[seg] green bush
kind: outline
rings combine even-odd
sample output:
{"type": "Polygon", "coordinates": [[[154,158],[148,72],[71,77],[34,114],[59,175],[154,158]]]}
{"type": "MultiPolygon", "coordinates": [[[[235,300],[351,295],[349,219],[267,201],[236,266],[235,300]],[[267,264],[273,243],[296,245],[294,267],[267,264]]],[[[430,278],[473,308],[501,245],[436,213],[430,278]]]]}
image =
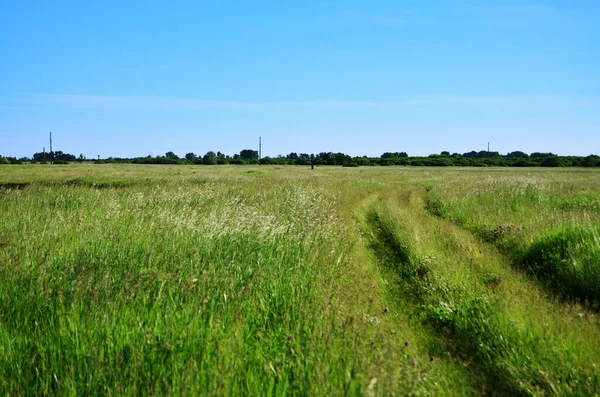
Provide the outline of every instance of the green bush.
{"type": "Polygon", "coordinates": [[[544,167],[558,167],[562,165],[560,160],[556,157],[548,157],[543,160],[540,165],[544,167]]]}
{"type": "Polygon", "coordinates": [[[522,259],[522,263],[526,268],[546,282],[550,283],[552,287],[570,296],[595,302],[600,301],[600,245],[599,228],[570,227],[572,228],[547,233],[536,242],[532,244],[522,259]]]}

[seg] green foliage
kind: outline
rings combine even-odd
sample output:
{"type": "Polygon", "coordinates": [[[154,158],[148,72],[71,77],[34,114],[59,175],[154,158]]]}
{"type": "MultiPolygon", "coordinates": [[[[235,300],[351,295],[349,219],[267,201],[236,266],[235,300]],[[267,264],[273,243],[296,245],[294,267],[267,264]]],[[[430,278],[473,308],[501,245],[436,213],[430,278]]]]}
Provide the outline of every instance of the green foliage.
{"type": "Polygon", "coordinates": [[[555,157],[546,157],[548,158],[544,158],[540,164],[543,167],[557,167],[562,165],[562,163],[559,158],[555,157]]]}
{"type": "MultiPolygon", "coordinates": [[[[312,157],[315,165],[342,166],[346,164],[358,164],[359,166],[376,165],[390,166],[395,165],[432,166],[437,167],[460,166],[483,167],[491,166],[498,167],[593,167],[600,166],[600,156],[592,155],[586,157],[570,156],[558,156],[552,153],[533,153],[529,155],[523,152],[517,151],[502,155],[497,152],[476,151],[460,154],[443,151],[439,154],[432,154],[425,157],[417,156],[409,157],[406,152],[387,152],[378,157],[370,158],[366,156],[352,157],[343,153],[323,152],[316,154],[310,154],[292,152],[285,156],[267,157],[260,160],[261,164],[278,165],[309,165],[312,157]]],[[[204,164],[203,159],[192,152],[187,153],[184,158],[179,158],[174,152],[170,151],[163,156],[132,158],[127,159],[110,157],[106,159],[98,160],[96,164],[117,163],[158,164],[204,164]]],[[[258,164],[258,150],[246,149],[231,157],[220,152],[216,152],[217,164],[258,164]]],[[[69,154],[58,151],[54,153],[35,153],[32,161],[41,162],[45,158],[70,162],[78,160],[82,162],[86,159],[81,154],[79,158],[69,154]]],[[[18,159],[13,158],[7,159],[15,164],[31,160],[27,158],[18,159]]]]}
{"type": "Polygon", "coordinates": [[[215,153],[211,151],[209,151],[204,155],[202,159],[202,163],[206,165],[216,165],[217,163],[217,157],[215,153]]]}
{"type": "Polygon", "coordinates": [[[548,290],[567,298],[574,298],[595,307],[600,303],[600,266],[599,245],[597,236],[600,219],[600,198],[597,184],[579,191],[566,190],[562,192],[556,190],[565,186],[573,186],[573,182],[567,183],[562,178],[550,185],[548,181],[541,181],[537,179],[527,179],[530,184],[519,186],[505,181],[501,185],[490,181],[490,190],[478,189],[476,193],[466,197],[461,193],[457,199],[449,189],[446,193],[439,189],[429,194],[425,201],[425,208],[432,214],[452,221],[465,228],[483,240],[494,244],[508,257],[516,268],[525,269],[548,290]],[[578,224],[561,226],[565,219],[578,219],[578,224]]]}
{"type": "Polygon", "coordinates": [[[258,160],[258,151],[249,149],[245,149],[240,152],[240,158],[246,160],[258,160]]]}
{"type": "MultiPolygon", "coordinates": [[[[600,175],[594,170],[544,170],[372,167],[360,169],[256,166],[184,167],[190,160],[161,157],[165,167],[124,164],[95,166],[85,162],[61,167],[28,165],[5,167],[0,184],[0,390],[7,395],[171,394],[180,395],[593,395],[599,390],[600,332],[594,307],[556,300],[560,288],[539,289],[550,281],[592,295],[598,253],[600,175]],[[523,274],[522,267],[535,269],[535,273],[523,274]]],[[[349,164],[357,160],[326,152],[318,159],[349,164]]],[[[267,158],[277,164],[308,159],[300,153],[297,158],[267,158]]],[[[445,152],[430,161],[458,158],[445,152]]],[[[493,158],[473,157],[484,164],[493,158]]]]}
{"type": "MultiPolygon", "coordinates": [[[[491,263],[481,263],[486,267],[479,279],[474,277],[475,266],[471,264],[466,274],[458,262],[463,261],[471,249],[468,240],[461,239],[459,244],[456,240],[456,231],[437,222],[435,239],[423,240],[419,237],[420,229],[426,229],[427,218],[410,219],[415,210],[408,199],[397,209],[402,215],[398,218],[383,216],[377,211],[368,218],[373,232],[372,248],[383,266],[396,268],[399,290],[414,312],[442,338],[445,348],[468,361],[483,384],[483,394],[516,395],[586,395],[595,392],[600,385],[600,379],[594,366],[590,367],[586,359],[580,360],[576,357],[587,349],[586,345],[563,347],[566,342],[548,335],[548,329],[539,329],[535,320],[528,325],[516,324],[514,314],[520,304],[531,306],[529,301],[508,303],[491,292],[502,289],[502,277],[489,274],[491,263]],[[448,257],[438,259],[429,253],[441,249],[448,257]]],[[[507,293],[514,295],[515,285],[509,285],[507,293]]],[[[489,260],[493,257],[484,256],[481,260],[489,260]]],[[[559,311],[556,316],[564,315],[559,311]]]]}
{"type": "MultiPolygon", "coordinates": [[[[426,197],[425,202],[425,209],[433,215],[443,218],[447,218],[448,216],[449,206],[446,204],[439,198],[431,194],[426,197]]],[[[429,192],[431,188],[431,187],[425,189],[429,192]]]]}
{"type": "Polygon", "coordinates": [[[600,240],[598,227],[587,228],[581,227],[572,227],[562,230],[552,231],[545,234],[529,247],[521,262],[529,271],[551,284],[553,288],[566,294],[585,300],[600,302],[600,240]]]}

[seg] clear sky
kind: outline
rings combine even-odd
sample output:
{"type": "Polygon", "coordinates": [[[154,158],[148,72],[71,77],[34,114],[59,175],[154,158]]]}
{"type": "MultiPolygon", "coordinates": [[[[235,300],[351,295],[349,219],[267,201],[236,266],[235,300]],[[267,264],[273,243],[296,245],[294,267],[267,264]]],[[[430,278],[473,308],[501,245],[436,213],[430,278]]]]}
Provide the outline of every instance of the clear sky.
{"type": "Polygon", "coordinates": [[[91,157],[159,155],[171,150],[181,156],[190,151],[201,154],[211,150],[232,154],[257,146],[259,135],[263,140],[263,155],[273,156],[293,152],[341,151],[351,155],[377,156],[386,151],[405,151],[413,155],[486,149],[488,140],[493,151],[548,151],[565,155],[600,154],[600,0],[496,1],[467,0],[287,1],[59,1],[1,0],[0,9],[0,155],[30,156],[48,146],[48,131],[53,131],[55,150],[91,157]]]}

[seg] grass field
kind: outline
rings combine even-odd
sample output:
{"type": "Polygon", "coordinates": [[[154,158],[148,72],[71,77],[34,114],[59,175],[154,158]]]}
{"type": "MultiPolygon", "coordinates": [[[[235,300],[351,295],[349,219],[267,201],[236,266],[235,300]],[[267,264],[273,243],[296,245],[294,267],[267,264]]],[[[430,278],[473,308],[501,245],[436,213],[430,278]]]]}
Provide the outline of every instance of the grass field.
{"type": "Polygon", "coordinates": [[[600,395],[600,170],[445,169],[390,167],[345,168],[196,166],[88,165],[50,166],[0,166],[0,394],[5,395],[456,395],[600,395]]]}

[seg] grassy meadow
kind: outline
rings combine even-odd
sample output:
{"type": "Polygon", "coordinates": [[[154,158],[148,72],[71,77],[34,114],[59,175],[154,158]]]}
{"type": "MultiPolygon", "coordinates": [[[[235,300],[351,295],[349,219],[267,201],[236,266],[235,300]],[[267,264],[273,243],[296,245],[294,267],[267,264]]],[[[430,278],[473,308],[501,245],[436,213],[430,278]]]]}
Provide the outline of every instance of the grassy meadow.
{"type": "Polygon", "coordinates": [[[600,395],[600,171],[589,169],[545,169],[377,167],[356,168],[273,166],[178,166],[73,164],[66,166],[29,165],[0,167],[0,395],[388,395],[600,395]]]}

